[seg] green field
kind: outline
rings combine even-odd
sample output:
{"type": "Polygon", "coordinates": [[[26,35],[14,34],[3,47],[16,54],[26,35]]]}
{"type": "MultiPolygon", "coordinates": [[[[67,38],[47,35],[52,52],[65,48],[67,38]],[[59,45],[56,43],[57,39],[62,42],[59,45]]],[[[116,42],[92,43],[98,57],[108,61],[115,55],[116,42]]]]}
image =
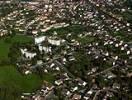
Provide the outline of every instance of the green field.
{"type": "Polygon", "coordinates": [[[7,60],[8,58],[9,47],[12,45],[10,44],[5,43],[3,39],[1,39],[0,42],[0,61],[3,60],[7,60]]]}
{"type": "Polygon", "coordinates": [[[4,67],[0,67],[0,86],[11,86],[9,87],[13,86],[20,89],[21,90],[25,90],[23,91],[27,92],[25,91],[30,92],[36,87],[37,87],[39,86],[35,84],[39,84],[41,81],[41,79],[37,76],[33,74],[29,75],[23,75],[18,72],[14,66],[2,66],[4,67]]]}
{"type": "Polygon", "coordinates": [[[16,100],[16,98],[20,98],[21,93],[26,92],[32,92],[39,88],[41,85],[43,80],[41,79],[40,78],[40,77],[34,74],[28,75],[26,76],[19,73],[14,66],[1,66],[0,69],[0,90],[1,88],[0,95],[0,100],[16,100]],[[8,99],[9,98],[11,99],[8,99]]]}

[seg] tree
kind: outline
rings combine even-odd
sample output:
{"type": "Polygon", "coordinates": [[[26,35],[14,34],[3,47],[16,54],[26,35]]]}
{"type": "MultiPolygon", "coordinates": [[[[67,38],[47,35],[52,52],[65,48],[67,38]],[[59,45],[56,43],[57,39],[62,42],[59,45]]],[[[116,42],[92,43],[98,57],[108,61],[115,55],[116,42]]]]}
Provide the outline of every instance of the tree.
{"type": "Polygon", "coordinates": [[[126,0],[126,5],[132,9],[132,0],[126,0]]]}

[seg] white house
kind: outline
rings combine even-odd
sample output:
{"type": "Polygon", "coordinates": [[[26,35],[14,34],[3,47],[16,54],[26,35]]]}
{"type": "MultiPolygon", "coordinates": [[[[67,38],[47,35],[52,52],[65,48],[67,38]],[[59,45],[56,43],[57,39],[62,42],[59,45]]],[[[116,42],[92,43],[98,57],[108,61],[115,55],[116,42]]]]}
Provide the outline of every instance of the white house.
{"type": "Polygon", "coordinates": [[[40,51],[44,50],[45,53],[47,53],[51,52],[51,47],[40,46],[40,44],[38,47],[40,51]]]}
{"type": "Polygon", "coordinates": [[[48,42],[53,45],[59,46],[61,44],[61,40],[56,40],[48,39],[48,42]]]}
{"type": "Polygon", "coordinates": [[[35,44],[39,44],[43,42],[44,40],[45,42],[46,36],[42,36],[40,37],[36,37],[35,40],[35,44]]]}
{"type": "Polygon", "coordinates": [[[32,53],[27,51],[27,49],[20,49],[22,54],[26,56],[25,57],[30,59],[36,56],[36,53],[32,53]]]}

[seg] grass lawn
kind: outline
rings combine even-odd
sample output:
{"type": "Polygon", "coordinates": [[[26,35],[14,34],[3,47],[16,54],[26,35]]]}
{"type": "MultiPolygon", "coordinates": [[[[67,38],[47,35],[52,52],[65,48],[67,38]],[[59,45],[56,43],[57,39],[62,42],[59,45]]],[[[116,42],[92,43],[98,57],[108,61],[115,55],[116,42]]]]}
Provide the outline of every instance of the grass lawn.
{"type": "Polygon", "coordinates": [[[76,39],[82,44],[87,44],[93,42],[95,39],[95,37],[94,37],[86,36],[88,37],[78,38],[76,39]]]}
{"type": "Polygon", "coordinates": [[[46,73],[48,74],[44,74],[43,77],[44,80],[50,83],[53,83],[55,78],[52,74],[53,73],[46,73]]]}
{"type": "Polygon", "coordinates": [[[22,43],[33,42],[33,38],[28,36],[22,35],[15,35],[15,36],[11,38],[11,42],[17,42],[22,43]]]}
{"type": "Polygon", "coordinates": [[[8,98],[10,97],[10,100],[14,100],[12,99],[15,98],[15,100],[16,100],[17,97],[20,97],[21,93],[24,92],[32,92],[36,89],[37,89],[41,86],[42,82],[42,78],[41,80],[40,77],[36,75],[33,74],[25,76],[26,75],[22,75],[12,66],[0,66],[0,89],[1,87],[0,96],[0,100],[9,100],[8,98]],[[6,90],[6,94],[2,92],[5,92],[6,90]]]}
{"type": "MultiPolygon", "coordinates": [[[[60,37],[65,37],[65,35],[67,35],[68,33],[72,33],[72,35],[77,35],[78,33],[81,33],[87,29],[84,26],[81,26],[81,25],[72,25],[72,26],[68,26],[68,27],[62,27],[62,28],[58,28],[58,29],[53,28],[49,30],[46,33],[44,33],[45,35],[51,36],[55,30],[58,33],[58,36],[60,36],[60,37]]],[[[42,34],[43,34],[43,33],[42,34]]]]}
{"type": "Polygon", "coordinates": [[[0,61],[3,60],[8,60],[8,55],[9,49],[11,45],[12,44],[8,44],[4,42],[4,39],[1,39],[0,42],[0,61]]]}

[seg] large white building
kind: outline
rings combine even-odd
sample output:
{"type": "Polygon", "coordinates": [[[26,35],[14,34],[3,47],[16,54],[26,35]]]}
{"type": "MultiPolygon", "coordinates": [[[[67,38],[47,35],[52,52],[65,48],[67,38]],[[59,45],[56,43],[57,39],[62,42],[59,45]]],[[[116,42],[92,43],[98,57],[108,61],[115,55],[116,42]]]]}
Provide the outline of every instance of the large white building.
{"type": "Polygon", "coordinates": [[[46,36],[42,36],[40,37],[36,37],[35,40],[35,44],[40,44],[44,41],[46,40],[46,36]]]}

